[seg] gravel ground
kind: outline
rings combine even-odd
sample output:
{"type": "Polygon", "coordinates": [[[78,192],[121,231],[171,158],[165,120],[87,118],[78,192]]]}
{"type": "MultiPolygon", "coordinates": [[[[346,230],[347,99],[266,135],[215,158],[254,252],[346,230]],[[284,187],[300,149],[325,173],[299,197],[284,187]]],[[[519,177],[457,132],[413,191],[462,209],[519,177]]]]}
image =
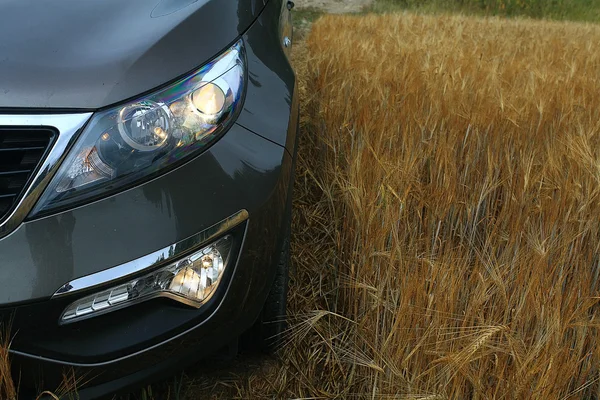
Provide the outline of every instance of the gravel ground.
{"type": "Polygon", "coordinates": [[[299,8],[314,8],[330,13],[340,13],[359,12],[366,6],[370,5],[373,0],[295,0],[296,6],[299,8]]]}

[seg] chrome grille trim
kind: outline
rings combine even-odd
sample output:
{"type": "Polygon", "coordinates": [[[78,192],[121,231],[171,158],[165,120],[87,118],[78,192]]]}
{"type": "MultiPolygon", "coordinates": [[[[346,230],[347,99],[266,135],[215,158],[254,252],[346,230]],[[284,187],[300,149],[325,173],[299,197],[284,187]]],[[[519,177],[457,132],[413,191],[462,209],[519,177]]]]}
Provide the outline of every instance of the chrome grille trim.
{"type": "Polygon", "coordinates": [[[51,148],[19,200],[13,209],[0,224],[0,238],[9,234],[21,224],[33,207],[66,155],[66,151],[71,147],[79,132],[90,118],[93,113],[75,113],[73,114],[30,114],[26,115],[16,114],[0,114],[0,126],[17,127],[21,126],[32,127],[49,127],[58,130],[58,136],[51,145],[51,148]]]}
{"type": "Polygon", "coordinates": [[[0,126],[0,222],[6,217],[17,204],[32,177],[43,162],[52,143],[57,135],[54,129],[45,127],[12,127],[0,126]]]}

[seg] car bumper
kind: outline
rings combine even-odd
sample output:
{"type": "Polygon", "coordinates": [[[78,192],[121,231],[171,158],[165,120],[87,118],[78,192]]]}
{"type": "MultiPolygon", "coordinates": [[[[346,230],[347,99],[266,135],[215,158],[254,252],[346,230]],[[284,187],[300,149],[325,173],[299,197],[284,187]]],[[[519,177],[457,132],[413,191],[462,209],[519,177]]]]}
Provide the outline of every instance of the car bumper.
{"type": "MultiPolygon", "coordinates": [[[[0,241],[0,322],[12,326],[13,337],[11,349],[14,373],[19,377],[23,398],[42,390],[56,390],[65,374],[79,377],[86,384],[77,391],[81,399],[96,398],[140,383],[217,351],[249,328],[259,315],[274,278],[282,244],[286,205],[290,202],[298,117],[294,74],[282,51],[263,51],[270,29],[266,22],[275,11],[272,6],[267,8],[244,37],[248,52],[249,79],[244,108],[237,123],[217,142],[193,160],[153,180],[110,197],[48,217],[25,222],[0,241]],[[155,299],[103,315],[66,325],[59,325],[60,316],[66,306],[79,298],[130,279],[131,275],[85,290],[54,297],[55,292],[68,282],[128,263],[195,235],[242,211],[247,217],[222,234],[232,235],[234,245],[224,278],[210,301],[197,310],[168,299],[155,299]]],[[[148,271],[142,270],[132,276],[138,276],[148,271]]]]}
{"type": "Polygon", "coordinates": [[[29,245],[54,249],[54,256],[38,258],[45,268],[59,269],[61,265],[79,265],[72,253],[81,252],[74,237],[88,237],[82,244],[89,251],[83,260],[90,259],[95,264],[114,265],[113,257],[133,260],[157,249],[147,242],[174,243],[241,210],[247,212],[248,218],[222,234],[232,236],[234,244],[224,277],[212,299],[198,310],[167,299],[155,299],[103,315],[66,325],[59,325],[59,318],[66,306],[78,298],[113,285],[115,281],[86,291],[4,307],[0,312],[5,323],[12,321],[14,337],[11,349],[14,371],[24,383],[34,382],[33,391],[56,389],[67,372],[90,382],[79,391],[80,398],[95,398],[139,382],[219,350],[249,328],[259,315],[273,280],[282,242],[285,209],[291,195],[292,157],[283,147],[272,143],[236,125],[208,151],[184,166],[149,183],[103,201],[42,220],[28,222],[13,234],[0,242],[0,253],[8,252],[9,238],[19,238],[21,228],[29,245]],[[111,239],[102,241],[96,231],[103,230],[111,239]],[[66,220],[74,221],[67,230],[60,224],[66,220]],[[78,221],[96,216],[95,222],[82,223],[78,221]],[[121,244],[114,243],[115,236],[120,237],[121,244]],[[49,225],[55,225],[55,230],[48,232],[49,225]],[[138,250],[143,244],[148,250],[138,250]],[[112,226],[113,234],[106,232],[112,226]]]}

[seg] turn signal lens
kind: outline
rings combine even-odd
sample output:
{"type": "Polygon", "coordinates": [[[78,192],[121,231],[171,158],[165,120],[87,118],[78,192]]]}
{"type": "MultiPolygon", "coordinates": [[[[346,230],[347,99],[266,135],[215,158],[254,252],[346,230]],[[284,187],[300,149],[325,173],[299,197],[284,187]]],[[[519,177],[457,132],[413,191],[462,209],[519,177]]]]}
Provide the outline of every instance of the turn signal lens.
{"type": "Polygon", "coordinates": [[[231,237],[227,236],[214,243],[176,262],[170,264],[146,275],[122,284],[75,301],[66,308],[60,319],[62,325],[114,311],[156,297],[166,297],[193,307],[198,308],[211,298],[219,284],[224,272],[231,247],[231,237]]]}
{"type": "Polygon", "coordinates": [[[282,3],[282,7],[281,11],[279,25],[280,23],[280,28],[281,42],[285,53],[289,58],[291,55],[293,36],[293,30],[292,15],[291,11],[295,4],[291,1],[287,1],[283,0],[282,3]]]}

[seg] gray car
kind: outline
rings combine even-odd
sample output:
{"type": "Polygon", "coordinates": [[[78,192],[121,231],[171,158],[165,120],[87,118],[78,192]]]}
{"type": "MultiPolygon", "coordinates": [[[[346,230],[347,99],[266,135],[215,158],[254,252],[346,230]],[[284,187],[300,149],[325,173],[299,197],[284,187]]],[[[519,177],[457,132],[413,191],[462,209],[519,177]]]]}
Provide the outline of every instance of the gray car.
{"type": "Polygon", "coordinates": [[[274,347],[285,324],[291,201],[298,125],[298,104],[295,75],[288,58],[292,43],[291,2],[279,0],[57,0],[53,1],[7,0],[0,5],[0,301],[0,321],[4,329],[11,327],[13,371],[23,398],[58,387],[65,371],[86,379],[79,392],[80,399],[93,398],[128,389],[221,350],[235,348],[238,338],[267,351],[274,347]]]}

